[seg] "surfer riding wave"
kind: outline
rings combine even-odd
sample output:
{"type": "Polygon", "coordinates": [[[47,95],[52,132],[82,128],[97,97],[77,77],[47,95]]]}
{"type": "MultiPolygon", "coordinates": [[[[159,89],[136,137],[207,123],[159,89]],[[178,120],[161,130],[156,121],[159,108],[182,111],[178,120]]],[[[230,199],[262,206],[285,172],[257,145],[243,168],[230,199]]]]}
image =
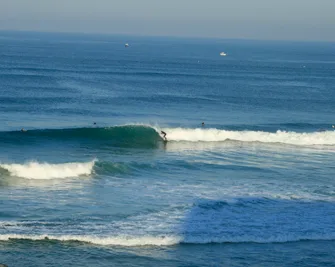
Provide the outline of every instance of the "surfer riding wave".
{"type": "Polygon", "coordinates": [[[161,135],[162,134],[165,141],[167,141],[166,134],[164,131],[161,131],[161,135]]]}

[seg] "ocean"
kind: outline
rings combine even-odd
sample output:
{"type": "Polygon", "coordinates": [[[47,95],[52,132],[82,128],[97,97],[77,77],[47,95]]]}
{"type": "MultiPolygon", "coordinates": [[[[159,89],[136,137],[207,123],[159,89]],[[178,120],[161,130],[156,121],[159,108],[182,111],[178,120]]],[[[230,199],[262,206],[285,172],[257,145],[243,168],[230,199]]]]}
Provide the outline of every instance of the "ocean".
{"type": "Polygon", "coordinates": [[[335,266],[335,127],[335,43],[209,39],[17,32],[1,31],[0,39],[0,262],[10,267],[37,266],[330,266],[335,266]],[[165,131],[167,140],[162,139],[161,131],[165,131]]]}

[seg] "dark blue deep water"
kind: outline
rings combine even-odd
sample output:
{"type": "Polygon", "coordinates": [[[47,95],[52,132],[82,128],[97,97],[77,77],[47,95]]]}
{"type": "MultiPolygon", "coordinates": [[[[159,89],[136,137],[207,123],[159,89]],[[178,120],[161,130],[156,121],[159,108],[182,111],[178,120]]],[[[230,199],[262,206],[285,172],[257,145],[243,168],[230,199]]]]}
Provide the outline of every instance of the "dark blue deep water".
{"type": "Polygon", "coordinates": [[[335,44],[202,39],[185,39],[95,35],[0,32],[0,262],[15,267],[36,266],[335,266],[335,127],[335,44]],[[160,131],[167,132],[167,142],[161,137],[160,131]]]}

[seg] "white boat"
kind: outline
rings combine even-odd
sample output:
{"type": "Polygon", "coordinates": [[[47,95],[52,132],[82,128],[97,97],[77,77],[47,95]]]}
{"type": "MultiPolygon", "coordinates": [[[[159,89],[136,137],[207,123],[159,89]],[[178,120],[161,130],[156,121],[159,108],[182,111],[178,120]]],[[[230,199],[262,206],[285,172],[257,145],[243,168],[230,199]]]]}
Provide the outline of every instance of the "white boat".
{"type": "Polygon", "coordinates": [[[220,56],[226,56],[227,54],[223,52],[222,53],[221,51],[220,56]]]}
{"type": "Polygon", "coordinates": [[[125,47],[129,47],[129,44],[127,43],[125,43],[125,47]]]}

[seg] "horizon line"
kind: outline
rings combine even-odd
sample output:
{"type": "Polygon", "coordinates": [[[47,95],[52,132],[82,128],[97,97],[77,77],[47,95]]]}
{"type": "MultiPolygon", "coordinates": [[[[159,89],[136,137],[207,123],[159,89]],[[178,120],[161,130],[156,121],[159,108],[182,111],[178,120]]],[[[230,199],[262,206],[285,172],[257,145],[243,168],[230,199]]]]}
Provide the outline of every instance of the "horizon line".
{"type": "Polygon", "coordinates": [[[95,32],[83,32],[77,31],[79,32],[71,31],[50,31],[28,30],[6,29],[0,29],[0,34],[1,32],[24,33],[30,33],[51,34],[80,35],[113,36],[137,37],[150,38],[165,38],[188,39],[216,40],[245,41],[256,41],[279,42],[284,42],[307,43],[335,43],[335,39],[334,41],[326,40],[311,40],[289,39],[254,39],[239,37],[214,37],[208,36],[191,36],[169,35],[158,35],[142,34],[120,33],[95,32]]]}

